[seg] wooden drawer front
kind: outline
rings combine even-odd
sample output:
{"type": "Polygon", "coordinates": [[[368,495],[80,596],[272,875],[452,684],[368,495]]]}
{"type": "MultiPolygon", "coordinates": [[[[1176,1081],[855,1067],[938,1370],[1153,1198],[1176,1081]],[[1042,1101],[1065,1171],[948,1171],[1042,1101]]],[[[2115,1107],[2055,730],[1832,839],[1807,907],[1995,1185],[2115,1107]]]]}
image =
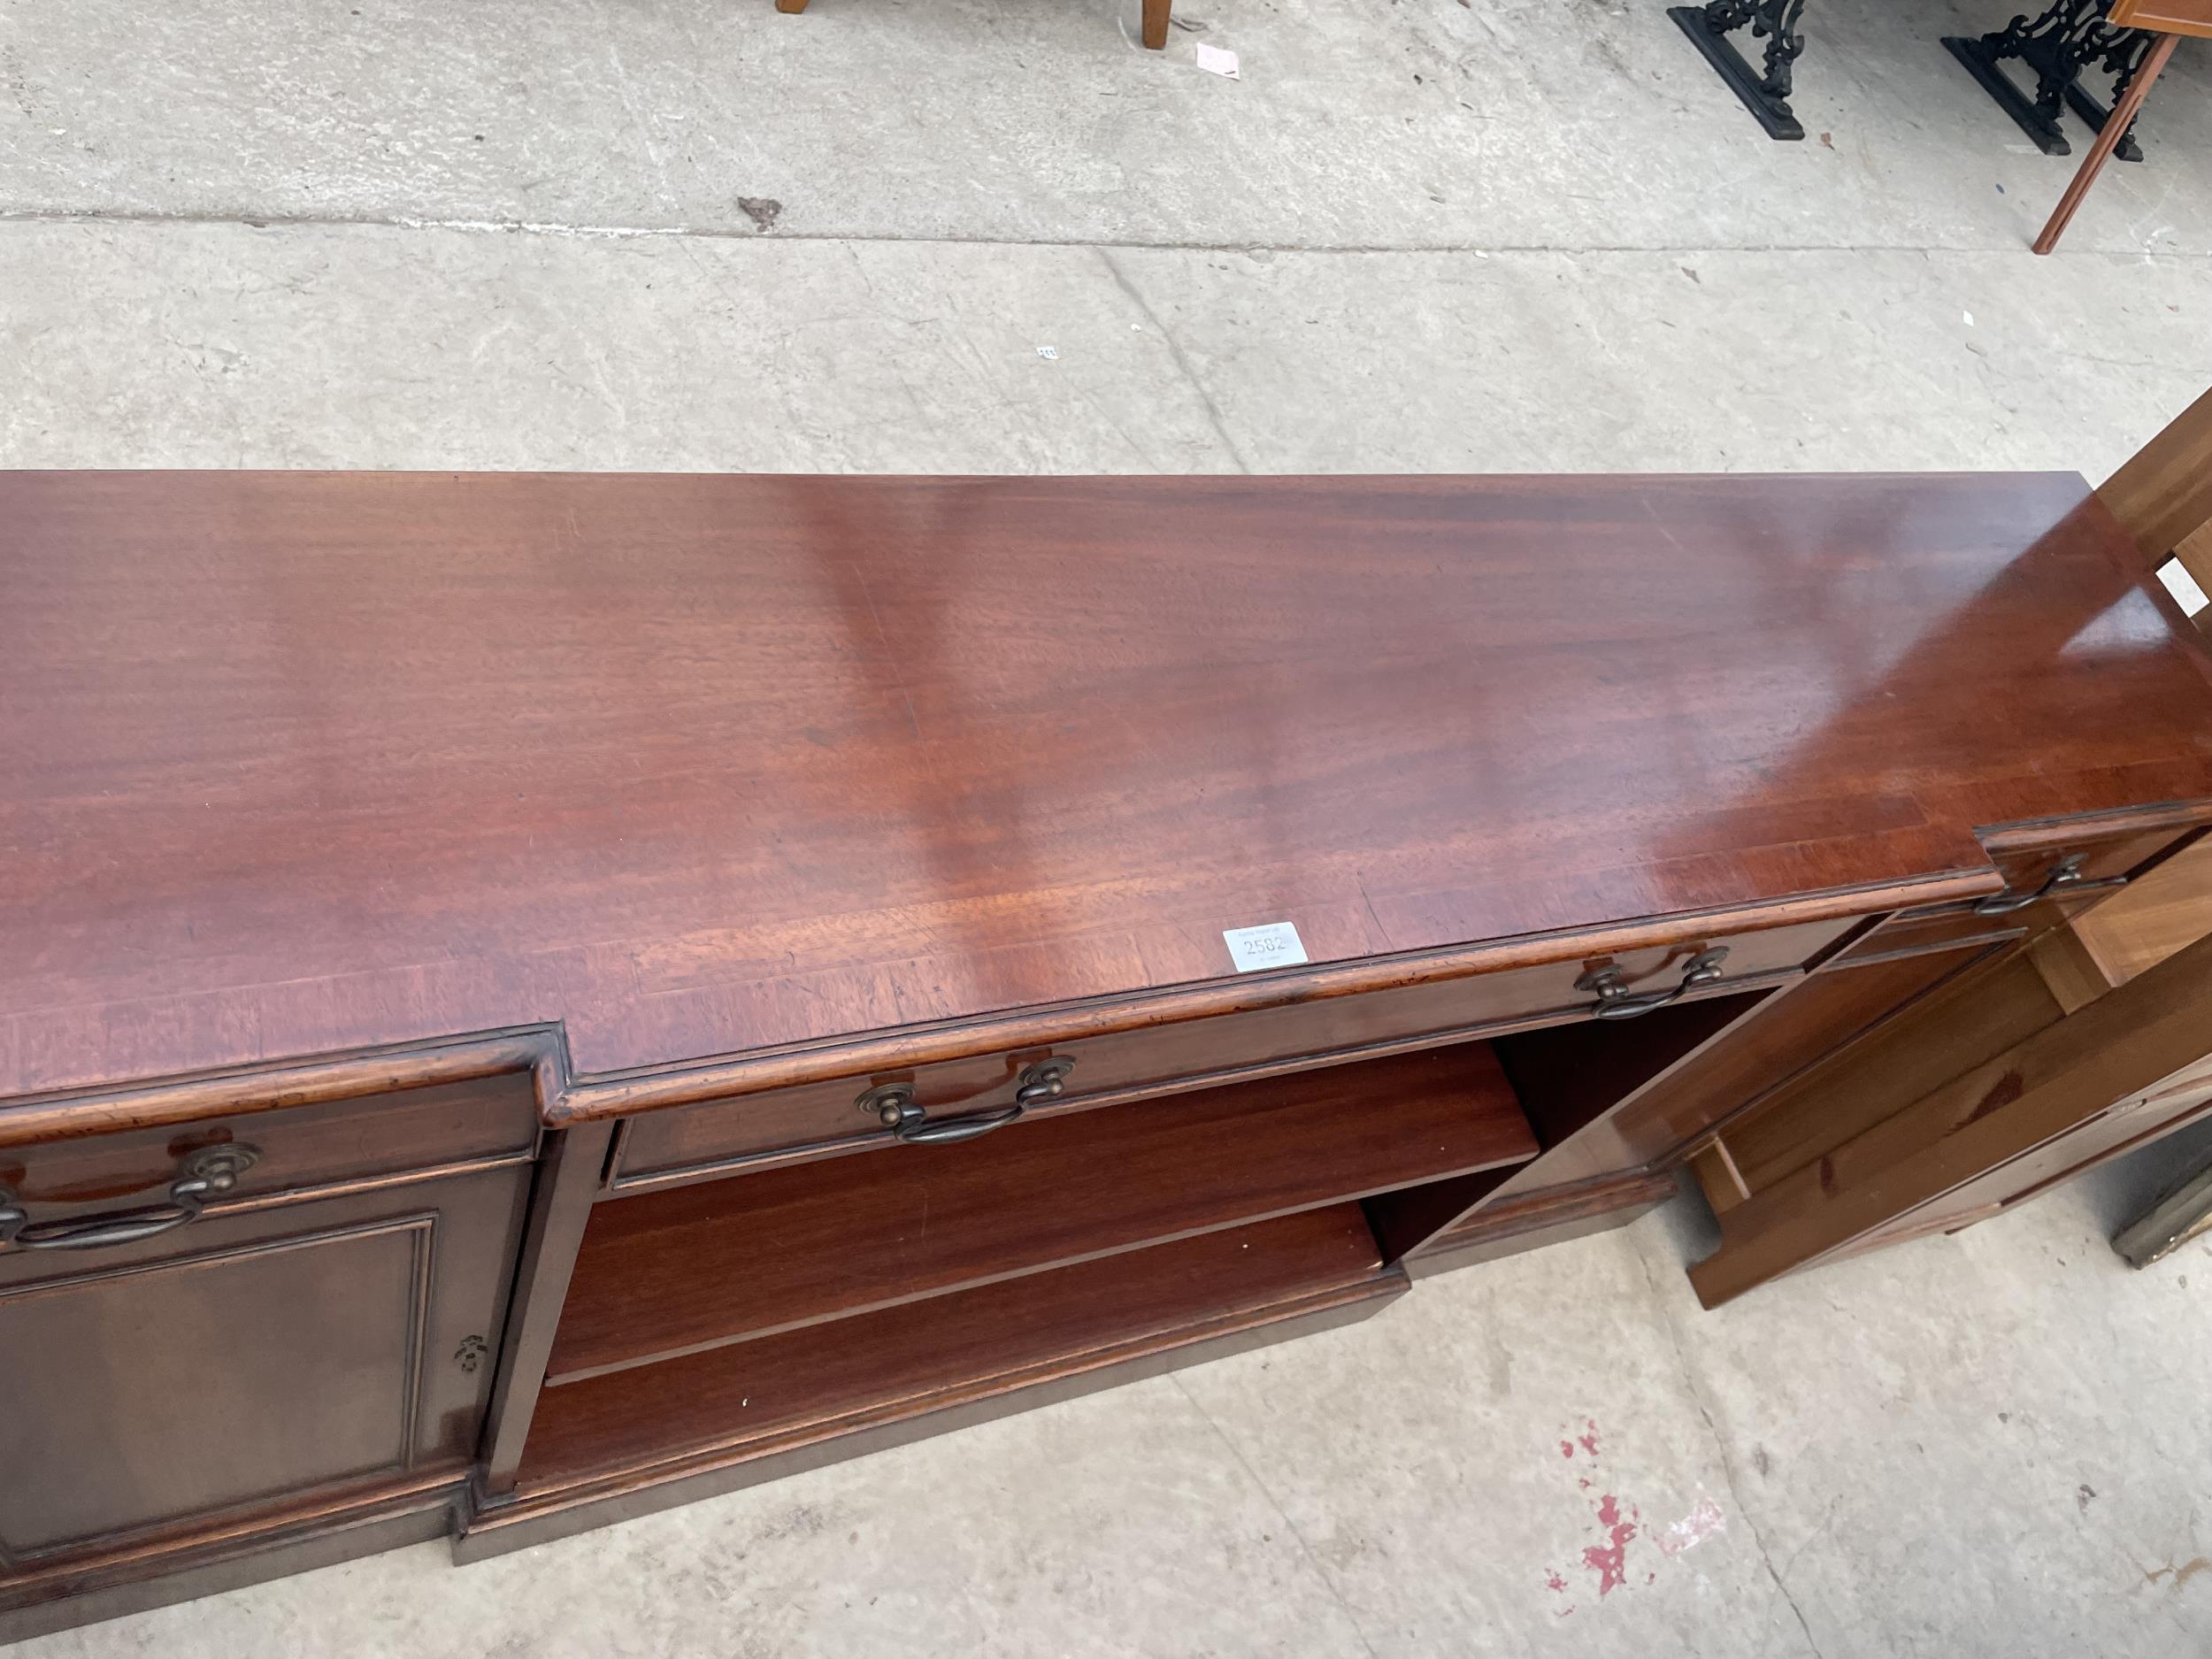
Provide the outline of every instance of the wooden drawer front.
{"type": "Polygon", "coordinates": [[[76,1220],[104,1210],[161,1204],[185,1163],[206,1148],[227,1145],[251,1148],[256,1156],[219,1202],[496,1156],[528,1154],[535,1145],[537,1118],[531,1079],[518,1073],[279,1110],[247,1112],[185,1124],[0,1150],[0,1185],[35,1224],[76,1220]]]}
{"type": "MultiPolygon", "coordinates": [[[[1994,943],[2024,938],[2028,929],[2019,915],[1986,916],[1976,913],[1969,905],[1898,913],[1839,953],[1835,963],[1854,964],[1926,953],[1976,942],[1994,943]]],[[[2049,901],[2032,907],[2035,913],[2056,908],[2049,901]]]]}
{"type": "Polygon", "coordinates": [[[793,1148],[884,1135],[879,1125],[855,1104],[867,1088],[889,1082],[911,1083],[917,1102],[934,1119],[990,1111],[1010,1105],[1024,1069],[1048,1057],[1073,1062],[1063,1094],[1043,1110],[1067,1110],[1165,1094],[1343,1057],[1455,1041],[1517,1025],[1548,1024],[1586,1016],[1595,999],[1574,982],[1594,966],[1617,962],[1632,994],[1664,990],[1680,983],[1690,960],[1709,947],[1725,947],[1724,978],[1699,994],[1722,994],[1797,971],[1854,923],[1847,918],[1788,926],[1758,932],[1259,1010],[1078,1040],[1070,1043],[766,1092],[721,1102],[642,1114],[626,1123],[617,1159],[616,1186],[712,1169],[726,1164],[793,1148]]]}
{"type": "Polygon", "coordinates": [[[2034,849],[1997,852],[1992,858],[2007,882],[2005,892],[1983,898],[1901,911],[1840,953],[1839,960],[1862,960],[1985,938],[1993,941],[2039,933],[2114,891],[2112,887],[2092,884],[2122,882],[2162,857],[2196,833],[2163,829],[2096,839],[2083,837],[2034,849]],[[2056,882],[2052,878],[2070,860],[2079,879],[2056,882]],[[2015,901],[2046,890],[2047,895],[2022,905],[2015,901]]]}
{"type": "MultiPolygon", "coordinates": [[[[2007,880],[2008,895],[2021,896],[2041,890],[2062,864],[2071,863],[2079,874],[2079,882],[2054,885],[2049,896],[2062,897],[2085,883],[2128,878],[2194,833],[2165,828],[2095,839],[2086,836],[2057,840],[2034,849],[1999,850],[1992,858],[2007,880]]],[[[1963,907],[1990,913],[2007,895],[1963,902],[1963,907]]]]}

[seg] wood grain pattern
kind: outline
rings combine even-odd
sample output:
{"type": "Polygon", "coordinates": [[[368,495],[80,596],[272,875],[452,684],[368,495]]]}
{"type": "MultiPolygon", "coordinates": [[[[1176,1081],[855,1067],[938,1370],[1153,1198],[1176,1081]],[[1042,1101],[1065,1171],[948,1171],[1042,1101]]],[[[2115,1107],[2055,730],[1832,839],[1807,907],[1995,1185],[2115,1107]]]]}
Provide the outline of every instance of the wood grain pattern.
{"type": "MultiPolygon", "coordinates": [[[[1442,1181],[1370,1201],[1370,1217],[1389,1256],[1420,1248],[1444,1228],[1477,1225],[1484,1216],[1670,1171],[1699,1142],[1740,1118],[1762,1120],[1763,1097],[1789,1093],[1787,1079],[1844,1051],[1870,1028],[1999,946],[1979,938],[1862,961],[1839,953],[1813,973],[1761,994],[1740,994],[1667,1010],[1618,1025],[1536,1030],[1498,1040],[1495,1045],[1546,1149],[1541,1157],[1502,1175],[1442,1181]]],[[[1725,1196],[1709,1168],[1699,1178],[1725,1196]]]]}
{"type": "Polygon", "coordinates": [[[2046,933],[2126,890],[2106,883],[2138,881],[2200,833],[2201,810],[2167,807],[2085,820],[1988,831],[1983,839],[2005,884],[2001,893],[1899,912],[1839,954],[1842,960],[1867,959],[1979,936],[1993,942],[2046,933]],[[2079,884],[2052,887],[2048,895],[2022,908],[1986,912],[1978,907],[2043,891],[2065,860],[2074,863],[2079,884]]]}
{"type": "Polygon", "coordinates": [[[1986,879],[1975,826],[2212,795],[2204,675],[2104,511],[2069,477],[1027,480],[17,472],[0,480],[0,1099],[520,1028],[560,1027],[586,1080],[1229,979],[1221,928],[1290,919],[1317,964],[1363,965],[1489,941],[1546,938],[1563,961],[1585,931],[1941,875],[1986,879]]]}
{"type": "MultiPolygon", "coordinates": [[[[2131,537],[2142,559],[2155,564],[2212,521],[2212,391],[2207,391],[2099,488],[2096,495],[2131,537]]],[[[2145,25],[2173,31],[2174,23],[2145,25]]]]}
{"type": "MultiPolygon", "coordinates": [[[[1986,940],[1976,938],[1911,955],[1832,966],[1782,996],[1699,1055],[1697,1064],[1668,1074],[1622,1105],[1615,1135],[1627,1148],[1650,1159],[1721,1126],[1813,1064],[1826,1063],[1856,1040],[1977,960],[1992,947],[1986,940]]],[[[1555,1053],[1554,1065],[1568,1064],[1569,1055],[1555,1053]]]]}
{"type": "Polygon", "coordinates": [[[835,1141],[881,1140],[885,1132],[853,1108],[866,1084],[895,1080],[913,1083],[918,1101],[935,1115],[989,1110],[1010,1102],[1023,1067],[1054,1056],[1073,1063],[1066,1094],[1036,1114],[1048,1116],[1458,1041],[1510,1029],[1587,1019],[1596,999],[1575,982],[1590,967],[1616,964],[1633,994],[1678,986],[1690,961],[1710,945],[1726,949],[1725,978],[1691,995],[1692,1002],[1793,974],[1848,928],[1850,922],[1829,919],[1740,933],[1712,928],[1673,947],[1605,950],[1567,961],[1386,987],[1358,995],[1320,995],[1212,1017],[1145,1025],[1123,1010],[1126,1029],[979,1056],[972,1060],[879,1071],[641,1117],[629,1122],[619,1155],[617,1184],[630,1187],[658,1172],[684,1174],[781,1148],[818,1148],[835,1141]]]}
{"type": "MultiPolygon", "coordinates": [[[[1853,1254],[1936,1229],[1953,1233],[2025,1202],[2089,1170],[2202,1118],[2212,1098],[2212,1082],[2199,1075],[2185,1088],[2161,1088],[2087,1116],[2074,1126],[1854,1240],[1843,1249],[1853,1254]]],[[[1826,1260],[1844,1252],[1832,1252],[1818,1259],[1826,1260]]]]}
{"type": "Polygon", "coordinates": [[[2212,1090],[2203,1063],[2212,1046],[2212,939],[2204,939],[2123,986],[1994,1054],[1976,1048],[1977,1064],[1917,1097],[1878,1071],[1864,1078],[1867,1092],[1889,1096],[1889,1109],[1871,1116],[1870,1126],[1772,1183],[1751,1182],[1753,1194],[1724,1214],[1723,1248],[1691,1271],[1700,1299],[1713,1307],[1800,1264],[1885,1235],[1904,1236],[1969,1221],[2193,1114],[2212,1090]]]}
{"type": "Polygon", "coordinates": [[[1383,1269],[1357,1205],[1339,1205],[857,1316],[563,1387],[544,1394],[517,1489],[525,1495],[604,1470],[658,1462],[707,1445],[774,1444],[794,1435],[833,1432],[864,1413],[928,1409],[933,1397],[1061,1361],[1376,1281],[1383,1269]]]}
{"type": "Polygon", "coordinates": [[[2115,0],[2108,19],[2114,26],[2191,36],[2212,36],[2212,0],[2115,0]]]}
{"type": "MultiPolygon", "coordinates": [[[[214,1539],[284,1486],[326,1496],[367,1469],[402,1496],[478,1457],[470,1549],[791,1468],[1377,1307],[1406,1282],[1388,1261],[1488,1198],[1455,1248],[1528,1242],[1647,1202],[1705,1108],[1646,1111],[1742,1034],[1779,1054],[1835,1034],[1797,976],[1879,914],[1982,895],[2084,833],[2171,836],[2212,810],[2207,662],[2108,511],[2072,478],[1019,480],[447,476],[0,474],[0,1168],[44,1208],[108,1206],[158,1183],[182,1135],[281,1138],[258,1187],[190,1234],[242,1247],[203,1265],[186,1332],[80,1399],[69,1380],[100,1374],[101,1306],[141,1328],[170,1243],[88,1274],[0,1252],[0,1305],[69,1371],[32,1373],[10,1456],[34,1478],[0,1508],[6,1548],[118,1563],[116,1535],[197,1509],[214,1539]],[[932,1108],[984,1102],[1025,1059],[1080,1044],[1077,1099],[974,1146],[890,1149],[591,1203],[617,1115],[716,1101],[624,1132],[628,1169],[672,1181],[690,1160],[849,1129],[857,1083],[910,1077],[932,1108]],[[1582,968],[1617,958],[1640,987],[1724,937],[1738,982],[1633,1025],[1527,1039],[1542,1166],[1514,1170],[1538,1146],[1485,1045],[1381,1056],[1494,1027],[1587,1018],[1561,998],[1582,968]],[[197,1419],[281,1440],[241,1463],[169,1460],[157,1408],[172,1394],[197,1419]],[[1250,978],[1231,972],[1224,927],[1294,922],[1312,964],[1250,978]],[[537,1120],[566,1129],[532,1210],[516,1324],[495,1328],[522,1227],[520,1170],[537,1120]],[[284,1343],[304,1331],[318,1386],[288,1393],[284,1343]],[[227,1317],[238,1340],[207,1369],[191,1340],[227,1317]],[[430,1294],[433,1260],[472,1274],[467,1295],[430,1294]],[[494,1197],[433,1220],[439,1190],[494,1197]]],[[[2063,1159],[2007,1141],[2014,1178],[2044,1179],[2063,1159]]]]}
{"type": "Polygon", "coordinates": [[[1724,1131],[1732,1160],[1743,1182],[1754,1194],[1767,1190],[1910,1102],[1944,1085],[1989,1055],[2024,1040],[2061,1018],[2065,1011],[2029,956],[2016,954],[1977,959],[1867,1032],[1864,1049],[1847,1047],[1777,1087],[1724,1131]]]}
{"type": "MultiPolygon", "coordinates": [[[[2171,555],[2194,580],[2200,590],[2212,594],[2212,519],[2208,519],[2176,545],[2171,555]]],[[[2212,626],[2212,610],[2200,608],[2193,614],[2192,622],[2200,632],[2212,626]]]]}
{"type": "Polygon", "coordinates": [[[2212,932],[2212,840],[2200,840],[2075,920],[2070,930],[2093,959],[2106,984],[2122,984],[2212,932]]]}
{"type": "Polygon", "coordinates": [[[540,1110],[564,1092],[566,1070],[557,1032],[543,1030],[411,1046],[403,1049],[328,1055],[309,1061],[261,1064],[234,1071],[173,1078],[136,1086],[44,1094],[0,1108],[0,1148],[18,1147],[288,1110],[310,1104],[365,1100],[458,1082],[494,1082],[511,1073],[526,1077],[540,1110]]]}
{"type": "Polygon", "coordinates": [[[2108,992],[2115,984],[2070,927],[2049,930],[2026,949],[2029,960],[2062,1014],[2071,1014],[2108,992]]]}
{"type": "MultiPolygon", "coordinates": [[[[1874,913],[1986,895],[2002,885],[1987,867],[1596,927],[1257,973],[780,1048],[649,1073],[573,1083],[545,1110],[556,1125],[703,1103],[718,1110],[683,1115],[691,1124],[726,1125],[733,1096],[763,1120],[757,1133],[732,1140],[726,1126],[672,1132],[666,1151],[680,1156],[780,1144],[822,1100],[857,1087],[856,1080],[902,1077],[946,1064],[986,1082],[1014,1055],[1077,1051],[1104,1037],[1132,1040],[1103,1045],[1134,1079],[1148,1076],[1141,1057],[1155,1044],[1179,1051],[1198,1072],[1245,1056],[1324,1052],[1335,1041],[1394,1048],[1471,1039],[1499,1029],[1587,1017],[1592,1002],[1586,992],[1556,1001],[1585,968],[1617,963],[1638,987],[1661,983],[1706,945],[1725,941],[1752,979],[1790,972],[1797,962],[1874,913]]],[[[1152,1082],[1131,1082],[1118,1097],[1159,1091],[1152,1082]]],[[[1164,1067],[1161,1084],[1183,1087],[1189,1077],[1164,1067]]],[[[1722,989],[1741,988],[1733,972],[1722,989]]]]}
{"type": "Polygon", "coordinates": [[[1538,1147],[1488,1047],[1476,1044],[1004,1128],[965,1145],[903,1147],[603,1202],[592,1213],[547,1371],[549,1387],[601,1372],[1167,1240],[1533,1156],[1538,1147]]]}
{"type": "Polygon", "coordinates": [[[208,1145],[237,1142],[255,1148],[259,1158],[223,1197],[223,1203],[358,1178],[533,1151],[539,1133],[535,1100],[527,1076],[510,1075],[279,1110],[208,1117],[187,1125],[130,1131],[0,1150],[0,1185],[42,1220],[65,1220],[134,1196],[142,1203],[157,1203],[185,1156],[208,1145]]]}

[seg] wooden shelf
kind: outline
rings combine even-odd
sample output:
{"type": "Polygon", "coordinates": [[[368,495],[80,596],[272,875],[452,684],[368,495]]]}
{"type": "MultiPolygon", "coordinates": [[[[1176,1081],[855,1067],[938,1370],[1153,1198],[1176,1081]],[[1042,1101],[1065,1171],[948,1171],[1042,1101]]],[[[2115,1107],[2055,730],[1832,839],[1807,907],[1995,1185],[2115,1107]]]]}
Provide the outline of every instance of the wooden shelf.
{"type": "Polygon", "coordinates": [[[689,1471],[674,1464],[722,1467],[1058,1381],[1233,1335],[1320,1316],[1354,1317],[1404,1288],[1402,1275],[1386,1270],[1357,1204],[1345,1203],[994,1284],[547,1390],[541,1397],[519,1471],[518,1502],[630,1472],[656,1481],[689,1471]]]}
{"type": "Polygon", "coordinates": [[[822,1321],[1420,1182],[1523,1162],[1538,1148],[1489,1046],[1473,1043],[1018,1125],[963,1145],[900,1147],[605,1202],[595,1209],[572,1283],[546,1379],[550,1386],[822,1321]]]}

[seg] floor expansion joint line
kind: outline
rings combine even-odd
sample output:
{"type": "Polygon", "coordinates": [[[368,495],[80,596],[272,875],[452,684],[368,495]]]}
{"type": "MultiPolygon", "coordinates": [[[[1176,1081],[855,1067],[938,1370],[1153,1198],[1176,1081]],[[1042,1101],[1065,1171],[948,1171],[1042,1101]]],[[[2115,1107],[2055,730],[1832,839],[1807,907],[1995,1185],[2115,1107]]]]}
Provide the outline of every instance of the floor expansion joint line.
{"type": "Polygon", "coordinates": [[[1719,1458],[1729,1496],[1750,1536],[1765,1573],[1793,1614],[1813,1659],[1825,1659],[1804,1614],[1781,1571],[1776,1568],[1761,1527],[1743,1498],[1733,1455],[1715,1420],[1706,1394],[1690,1361],[1675,1314],[1654,1271],[1652,1260],[1642,1239],[1631,1243],[1651,1293],[1652,1299],[1684,1382],[1719,1458]]]}
{"type": "MultiPolygon", "coordinates": [[[[1980,244],[1794,243],[1677,245],[1630,243],[1305,243],[1266,241],[1133,241],[1099,237],[1029,237],[891,234],[876,232],[768,232],[738,227],[632,226],[401,215],[295,215],[0,208],[0,225],[109,225],[150,227],[438,231],[481,235],[528,235],[584,241],[652,240],[1057,249],[1163,253],[1323,255],[1353,257],[1396,255],[1712,257],[1721,255],[1784,256],[2011,256],[2021,250],[2010,242],[1980,244]]],[[[2212,250],[2077,248],[2062,250],[2048,257],[2127,261],[2212,262],[2212,250]]]]}

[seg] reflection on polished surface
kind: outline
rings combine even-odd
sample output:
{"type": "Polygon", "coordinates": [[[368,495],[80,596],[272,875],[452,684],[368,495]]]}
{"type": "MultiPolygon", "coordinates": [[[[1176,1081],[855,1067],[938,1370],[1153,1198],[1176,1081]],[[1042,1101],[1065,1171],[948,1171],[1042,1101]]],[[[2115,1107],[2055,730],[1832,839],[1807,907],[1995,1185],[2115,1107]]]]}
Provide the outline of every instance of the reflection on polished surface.
{"type": "Polygon", "coordinates": [[[1222,929],[1289,920],[1321,964],[1987,868],[1974,827],[2212,795],[2212,704],[2197,649],[2073,476],[1049,480],[222,474],[12,474],[0,480],[0,1095],[68,1086],[127,1007],[131,1053],[104,1052],[105,1075],[145,1075],[563,1019],[584,1074],[1228,975],[1222,929]]]}

